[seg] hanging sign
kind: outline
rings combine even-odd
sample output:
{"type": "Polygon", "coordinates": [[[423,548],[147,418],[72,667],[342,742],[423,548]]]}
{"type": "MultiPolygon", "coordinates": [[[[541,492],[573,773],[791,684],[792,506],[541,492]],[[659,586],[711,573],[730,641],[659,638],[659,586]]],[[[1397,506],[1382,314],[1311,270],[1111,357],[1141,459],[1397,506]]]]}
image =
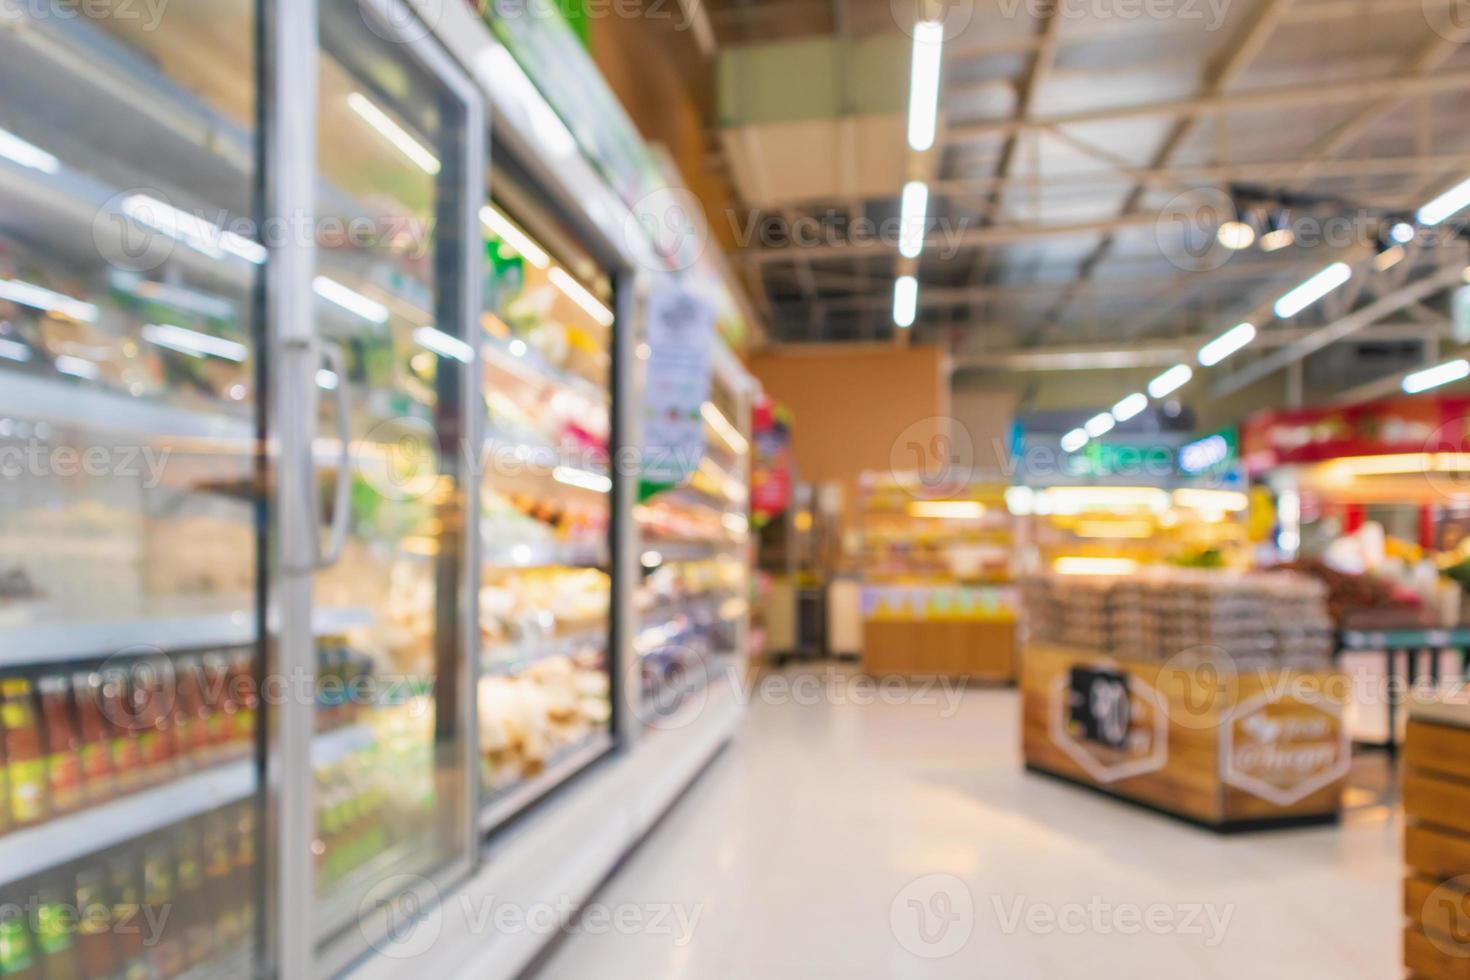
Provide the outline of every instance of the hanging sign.
{"type": "Polygon", "coordinates": [[[780,406],[764,395],[753,411],[753,445],[751,501],[752,517],[757,525],[763,525],[786,510],[790,503],[792,487],[792,462],[790,412],[784,406],[780,406]]]}
{"type": "Polygon", "coordinates": [[[673,286],[655,290],[648,299],[646,338],[649,349],[644,405],[640,500],[684,483],[696,470],[705,452],[703,410],[711,388],[711,358],[715,327],[714,308],[698,296],[673,286]]]}

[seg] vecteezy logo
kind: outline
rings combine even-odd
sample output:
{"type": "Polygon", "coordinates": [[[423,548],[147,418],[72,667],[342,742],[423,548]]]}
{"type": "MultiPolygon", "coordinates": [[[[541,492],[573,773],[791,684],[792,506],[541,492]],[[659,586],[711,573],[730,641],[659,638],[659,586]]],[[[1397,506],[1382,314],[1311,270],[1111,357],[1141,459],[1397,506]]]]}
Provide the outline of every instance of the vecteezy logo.
{"type": "Polygon", "coordinates": [[[437,942],[442,930],[442,919],[437,910],[439,894],[432,882],[418,875],[402,874],[388,877],[376,883],[360,901],[358,909],[358,926],[360,932],[374,950],[387,957],[395,959],[409,959],[424,954],[437,942]]]}
{"type": "Polygon", "coordinates": [[[393,43],[415,43],[429,36],[438,24],[443,13],[444,0],[416,0],[412,2],[392,3],[379,0],[358,0],[359,10],[364,23],[378,37],[393,43]]]}
{"type": "Polygon", "coordinates": [[[1159,671],[1157,683],[1165,695],[1170,722],[1181,727],[1196,730],[1207,730],[1220,725],[1232,715],[1239,696],[1238,672],[1233,659],[1226,650],[1217,646],[1203,645],[1186,648],[1168,659],[1159,671]]]}
{"type": "Polygon", "coordinates": [[[154,271],[163,265],[172,255],[177,245],[178,235],[167,234],[180,222],[180,214],[160,191],[147,188],[134,188],[117,193],[107,200],[93,216],[91,231],[94,245],[102,259],[111,266],[126,272],[141,273],[154,271]]]}
{"type": "MultiPolygon", "coordinates": [[[[1457,418],[1436,428],[1423,439],[1424,452],[1428,461],[1425,476],[1431,488],[1439,495],[1449,500],[1464,500],[1470,493],[1470,419],[1457,418]]],[[[1423,434],[1422,429],[1415,431],[1413,421],[1393,419],[1389,422],[1396,430],[1393,441],[1413,441],[1414,437],[1423,434]]]]}
{"type": "Polygon", "coordinates": [[[1425,935],[1436,948],[1448,956],[1460,959],[1470,958],[1470,875],[1461,875],[1440,884],[1429,893],[1421,909],[1418,923],[1425,935]]]}
{"type": "Polygon", "coordinates": [[[1455,43],[1463,43],[1470,39],[1470,0],[1450,0],[1447,4],[1442,0],[1421,0],[1421,10],[1425,21],[1438,35],[1455,43]]]}
{"type": "Polygon", "coordinates": [[[896,895],[890,906],[890,929],[900,945],[913,955],[927,959],[938,959],[952,956],[964,947],[972,935],[975,923],[974,898],[963,880],[948,874],[930,874],[914,880],[896,895]]]}
{"type": "Polygon", "coordinates": [[[890,452],[890,473],[899,484],[916,481],[926,497],[944,496],[948,492],[959,492],[972,473],[975,463],[974,443],[968,430],[959,420],[946,417],[929,417],[907,426],[893,443],[890,452]]]}
{"type": "Polygon", "coordinates": [[[912,37],[915,24],[924,21],[938,21],[944,25],[944,40],[951,40],[963,33],[971,23],[974,13],[974,0],[890,0],[890,11],[896,25],[912,37]]]}
{"type": "Polygon", "coordinates": [[[386,499],[400,501],[419,499],[431,492],[439,481],[441,469],[437,434],[429,421],[414,417],[400,417],[386,420],[375,425],[362,440],[353,443],[352,454],[354,467],[364,481],[386,499]]]}
{"type": "Polygon", "coordinates": [[[1232,198],[1223,191],[1213,188],[1195,188],[1175,196],[1159,210],[1155,223],[1155,238],[1161,253],[1170,263],[1183,270],[1194,272],[1215,270],[1224,265],[1234,253],[1218,240],[1220,225],[1236,220],[1237,212],[1232,198]]]}
{"type": "Polygon", "coordinates": [[[708,244],[709,230],[702,204],[696,196],[682,188],[665,187],[644,196],[632,206],[624,219],[623,231],[625,244],[632,254],[646,256],[655,271],[683,271],[693,266],[701,259],[708,244]]]}

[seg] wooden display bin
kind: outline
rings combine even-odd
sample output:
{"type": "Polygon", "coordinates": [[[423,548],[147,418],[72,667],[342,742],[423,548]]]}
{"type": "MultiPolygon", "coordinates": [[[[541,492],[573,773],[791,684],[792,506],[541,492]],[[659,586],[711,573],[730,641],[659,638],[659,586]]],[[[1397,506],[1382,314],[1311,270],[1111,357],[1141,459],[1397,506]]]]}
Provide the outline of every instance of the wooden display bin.
{"type": "Polygon", "coordinates": [[[1470,977],[1470,705],[1429,705],[1412,711],[1403,752],[1403,800],[1405,811],[1404,962],[1409,974],[1423,980],[1457,980],[1470,977]]]}
{"type": "Polygon", "coordinates": [[[966,678],[989,683],[1014,683],[1016,676],[1016,623],[1010,619],[904,619],[870,618],[863,621],[862,662],[865,672],[876,676],[899,675],[935,675],[966,678]]]}
{"type": "Polygon", "coordinates": [[[1223,832],[1336,821],[1352,751],[1341,715],[1348,688],[1339,675],[1328,671],[1245,670],[1223,675],[1208,664],[1130,660],[1079,648],[1030,645],[1022,657],[1023,753],[1028,769],[1050,774],[1223,832]]]}

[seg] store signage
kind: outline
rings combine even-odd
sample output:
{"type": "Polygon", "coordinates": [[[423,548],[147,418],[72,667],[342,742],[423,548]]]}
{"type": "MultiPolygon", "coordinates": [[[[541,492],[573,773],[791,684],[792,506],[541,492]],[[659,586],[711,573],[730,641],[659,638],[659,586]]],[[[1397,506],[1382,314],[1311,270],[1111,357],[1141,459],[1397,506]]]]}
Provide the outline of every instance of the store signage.
{"type": "Polygon", "coordinates": [[[1322,462],[1340,457],[1428,452],[1470,452],[1470,399],[1462,397],[1392,399],[1342,407],[1261,413],[1250,418],[1240,429],[1239,452],[1250,472],[1257,473],[1282,465],[1322,462]]]}
{"type": "Polygon", "coordinates": [[[1069,673],[1069,691],[1068,728],[1088,741],[1097,742],[1114,749],[1124,749],[1131,729],[1131,707],[1127,675],[1121,671],[1074,667],[1069,673]]]}
{"type": "Polygon", "coordinates": [[[1166,704],[1156,688],[1141,679],[1108,664],[1075,664],[1067,674],[1057,676],[1050,691],[1050,731],[1051,741],[1099,783],[1108,784],[1162,770],[1168,762],[1168,717],[1166,704]]]}
{"type": "Polygon", "coordinates": [[[757,525],[762,525],[786,510],[790,503],[792,488],[791,416],[789,410],[764,395],[753,411],[753,443],[751,500],[752,518],[757,525]]]}
{"type": "Polygon", "coordinates": [[[649,348],[643,419],[643,450],[641,463],[642,499],[685,482],[698,466],[705,452],[703,407],[709,398],[711,385],[711,357],[715,334],[714,309],[700,297],[674,285],[654,290],[648,299],[645,338],[649,348]]]}
{"type": "Polygon", "coordinates": [[[1350,765],[1350,746],[1340,707],[1320,696],[1306,697],[1284,692],[1266,692],[1243,704],[1232,715],[1224,730],[1225,783],[1280,807],[1288,807],[1345,777],[1350,765]]]}
{"type": "Polygon", "coordinates": [[[1179,472],[1184,475],[1194,477],[1223,474],[1232,466],[1238,457],[1238,438],[1234,428],[1230,427],[1210,434],[1181,446],[1178,451],[1177,458],[1179,472]]]}
{"type": "Polygon", "coordinates": [[[1065,462],[1069,475],[1080,477],[1136,477],[1151,476],[1162,479],[1174,475],[1176,463],[1174,446],[1159,444],[1115,443],[1092,441],[1081,452],[1069,455],[1065,462]]]}

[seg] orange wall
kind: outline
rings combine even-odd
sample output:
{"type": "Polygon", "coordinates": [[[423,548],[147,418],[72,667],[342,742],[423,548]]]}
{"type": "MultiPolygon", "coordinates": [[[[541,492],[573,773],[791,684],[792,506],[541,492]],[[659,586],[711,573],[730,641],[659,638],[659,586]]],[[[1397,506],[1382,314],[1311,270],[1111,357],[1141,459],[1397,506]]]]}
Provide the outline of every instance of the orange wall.
{"type": "Polygon", "coordinates": [[[818,350],[804,349],[757,352],[750,357],[749,368],[771,397],[789,407],[793,414],[793,449],[800,481],[810,483],[841,482],[851,507],[857,474],[865,470],[886,470],[892,467],[917,468],[909,442],[925,444],[948,427],[944,420],[950,415],[950,387],[947,360],[937,348],[845,347],[840,350],[830,346],[818,350]]]}

